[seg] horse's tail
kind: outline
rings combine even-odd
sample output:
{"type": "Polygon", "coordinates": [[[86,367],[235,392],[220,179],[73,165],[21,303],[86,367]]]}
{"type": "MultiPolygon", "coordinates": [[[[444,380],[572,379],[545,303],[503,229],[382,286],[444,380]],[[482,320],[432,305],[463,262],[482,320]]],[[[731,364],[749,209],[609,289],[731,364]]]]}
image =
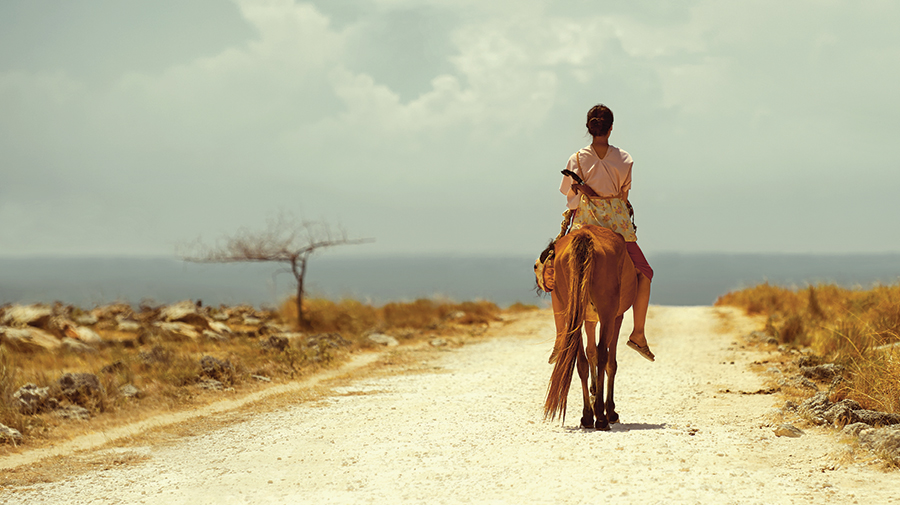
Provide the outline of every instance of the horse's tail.
{"type": "Polygon", "coordinates": [[[576,233],[575,233],[565,252],[565,258],[568,281],[566,286],[557,285],[555,290],[564,290],[568,298],[565,309],[565,332],[558,332],[550,362],[555,364],[551,377],[544,409],[544,418],[555,419],[558,414],[565,420],[566,403],[579,349],[582,344],[581,329],[587,304],[590,303],[588,288],[590,284],[594,249],[590,233],[576,233]]]}

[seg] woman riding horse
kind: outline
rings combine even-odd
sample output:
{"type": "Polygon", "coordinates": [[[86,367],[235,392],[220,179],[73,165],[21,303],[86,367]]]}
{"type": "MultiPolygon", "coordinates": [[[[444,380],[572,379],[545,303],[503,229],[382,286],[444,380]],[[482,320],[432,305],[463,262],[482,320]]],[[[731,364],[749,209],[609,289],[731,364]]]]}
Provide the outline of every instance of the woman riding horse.
{"type": "Polygon", "coordinates": [[[568,197],[567,212],[574,213],[571,229],[575,229],[586,224],[596,225],[613,230],[624,238],[628,254],[638,271],[637,295],[633,305],[634,327],[627,345],[652,362],[656,359],[647,342],[644,329],[648,309],[653,271],[637,243],[635,229],[629,215],[628,195],[631,188],[633,160],[627,152],[609,143],[613,122],[613,113],[607,106],[599,104],[589,109],[586,126],[593,139],[591,144],[575,153],[569,158],[566,169],[576,174],[585,184],[578,184],[569,176],[564,176],[559,190],[568,197]]]}
{"type": "Polygon", "coordinates": [[[607,107],[598,104],[588,112],[587,127],[593,138],[592,144],[570,157],[560,191],[568,196],[568,207],[560,235],[545,251],[535,266],[539,287],[551,292],[558,335],[549,361],[555,364],[544,409],[546,417],[554,418],[560,414],[565,418],[566,400],[576,363],[582,386],[584,403],[581,425],[607,431],[610,423],[618,422],[613,393],[617,365],[616,348],[624,312],[633,305],[635,324],[627,345],[652,362],[655,358],[645,339],[644,329],[653,272],[636,242],[636,235],[627,199],[631,184],[632,159],[627,152],[609,144],[613,115],[607,107]],[[581,328],[583,324],[587,334],[587,344],[582,348],[581,328]],[[598,321],[601,329],[599,342],[595,343],[594,336],[598,321]],[[604,376],[608,378],[606,400],[602,400],[604,388],[604,376]]]}

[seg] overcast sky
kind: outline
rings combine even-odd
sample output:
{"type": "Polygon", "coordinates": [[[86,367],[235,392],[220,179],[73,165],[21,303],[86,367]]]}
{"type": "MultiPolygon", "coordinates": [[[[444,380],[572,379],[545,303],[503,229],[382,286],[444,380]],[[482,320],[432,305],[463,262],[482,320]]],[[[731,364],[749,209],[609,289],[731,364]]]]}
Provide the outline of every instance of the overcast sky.
{"type": "Polygon", "coordinates": [[[178,245],[200,238],[209,241],[242,227],[258,227],[281,211],[342,226],[354,237],[375,237],[376,243],[345,248],[352,254],[536,254],[556,232],[566,199],[558,192],[559,174],[571,153],[589,143],[584,127],[586,110],[602,101],[617,115],[611,142],[629,151],[635,160],[632,201],[636,209],[639,241],[646,252],[900,252],[900,142],[900,2],[855,0],[561,1],[539,0],[322,0],[312,1],[122,0],[3,0],[0,4],[0,256],[67,255],[173,255],[178,245]]]}

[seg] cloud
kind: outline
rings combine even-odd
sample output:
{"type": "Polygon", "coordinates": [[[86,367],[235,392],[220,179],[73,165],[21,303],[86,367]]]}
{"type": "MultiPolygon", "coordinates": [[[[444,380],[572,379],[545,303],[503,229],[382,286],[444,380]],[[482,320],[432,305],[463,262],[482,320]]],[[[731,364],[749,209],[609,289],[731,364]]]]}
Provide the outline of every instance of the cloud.
{"type": "Polygon", "coordinates": [[[639,1],[609,5],[575,1],[478,2],[393,0],[333,2],[239,1],[235,4],[250,34],[193,58],[174,59],[160,69],[139,63],[102,83],[80,79],[65,70],[0,68],[0,157],[6,182],[0,190],[0,226],[21,251],[52,250],[53,239],[72,243],[65,230],[86,229],[103,238],[103,250],[168,252],[168,243],[200,233],[253,225],[278,208],[329,216],[378,239],[381,250],[459,250],[461,239],[452,232],[479,238],[485,250],[523,251],[554,233],[562,203],[555,190],[564,159],[587,141],[582,123],[586,108],[603,100],[617,112],[614,140],[636,156],[634,200],[642,205],[642,231],[653,246],[669,249],[715,248],[720,236],[753,248],[744,231],[728,231],[731,224],[754,212],[759,194],[772,188],[799,207],[822,215],[827,206],[814,196],[838,186],[852,198],[864,198],[865,188],[840,183],[848,170],[886,186],[897,180],[874,173],[892,166],[893,155],[885,147],[896,135],[900,102],[892,88],[900,68],[900,44],[894,28],[900,9],[889,2],[665,2],[639,1]],[[718,231],[715,239],[703,240],[676,232],[687,222],[718,231]],[[145,235],[120,232],[129,223],[141,223],[145,235]],[[825,185],[810,191],[811,178],[825,185]]]}

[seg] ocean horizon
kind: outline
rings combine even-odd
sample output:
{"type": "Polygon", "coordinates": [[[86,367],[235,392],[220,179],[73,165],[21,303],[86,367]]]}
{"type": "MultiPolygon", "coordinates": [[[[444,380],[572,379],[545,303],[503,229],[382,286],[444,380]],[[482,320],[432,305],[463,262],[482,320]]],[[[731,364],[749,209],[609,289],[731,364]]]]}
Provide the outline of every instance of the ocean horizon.
{"type": "MultiPolygon", "coordinates": [[[[277,263],[196,264],[169,257],[32,257],[26,258],[0,258],[0,304],[60,302],[86,308],[120,301],[136,305],[140,303],[165,304],[188,299],[201,301],[207,305],[230,305],[277,306],[296,291],[293,277],[277,263]]],[[[352,298],[375,305],[426,298],[460,301],[489,300],[504,308],[516,302],[546,306],[550,298],[536,295],[532,271],[533,256],[477,257],[451,256],[393,256],[349,257],[324,255],[310,258],[306,283],[307,296],[334,299],[352,298]]],[[[900,254],[863,254],[841,255],[678,253],[663,253],[647,256],[655,271],[650,303],[657,305],[711,305],[722,294],[766,282],[787,287],[827,284],[864,288],[900,282],[900,254]]]]}

